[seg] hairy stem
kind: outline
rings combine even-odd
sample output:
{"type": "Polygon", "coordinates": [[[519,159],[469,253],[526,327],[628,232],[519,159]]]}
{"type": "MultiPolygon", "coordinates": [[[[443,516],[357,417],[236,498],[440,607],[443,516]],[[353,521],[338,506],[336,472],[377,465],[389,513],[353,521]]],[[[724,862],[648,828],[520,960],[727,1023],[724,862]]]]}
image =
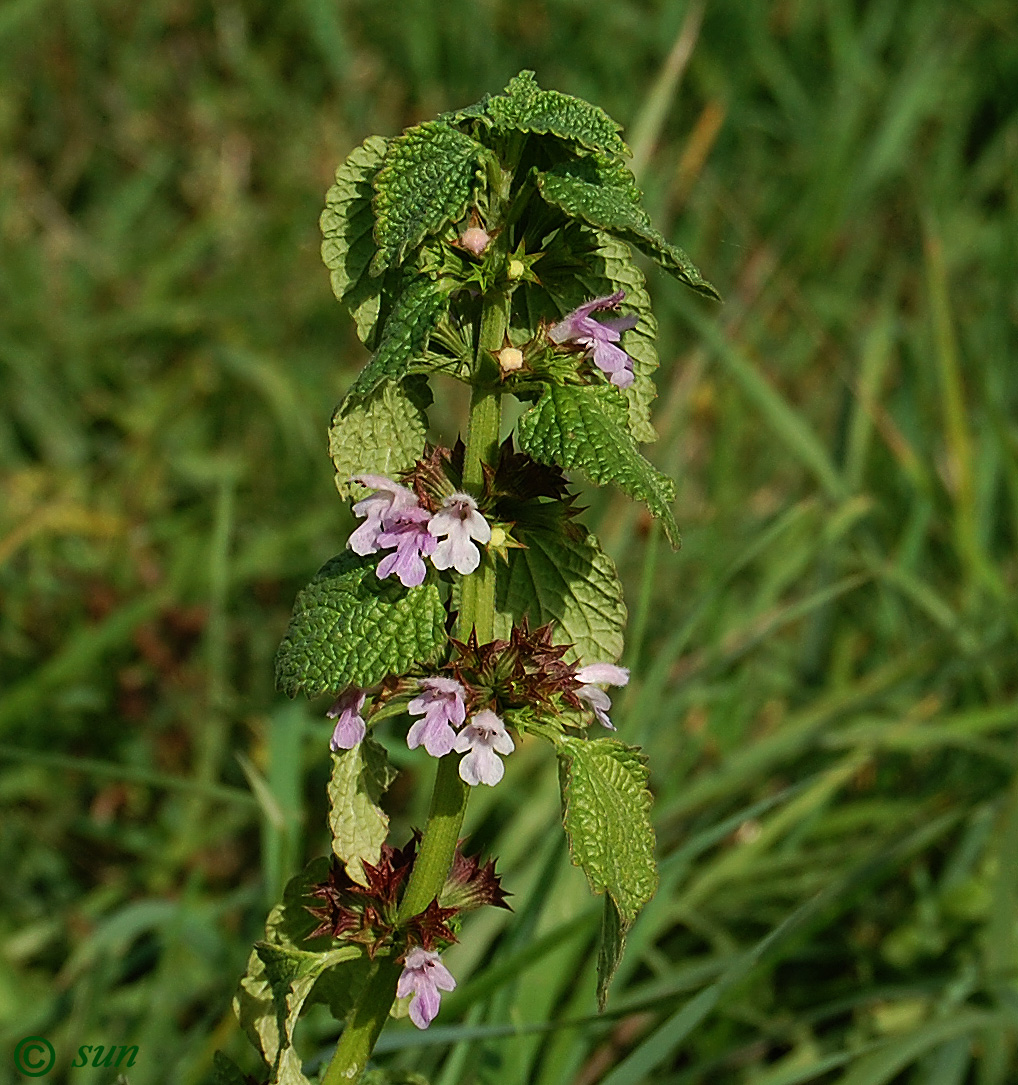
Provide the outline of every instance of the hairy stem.
{"type": "MultiPolygon", "coordinates": [[[[463,821],[470,789],[458,775],[458,757],[448,756],[439,760],[429,816],[408,885],[400,904],[396,920],[401,924],[423,911],[441,893],[450,870],[463,821]]],[[[464,489],[479,495],[483,484],[483,463],[493,464],[497,455],[501,414],[501,399],[498,368],[488,352],[500,349],[506,329],[506,298],[500,293],[485,301],[480,325],[463,474],[464,489]]],[[[361,1077],[393,1003],[401,965],[390,959],[380,959],[337,1044],[336,1050],[321,1085],[352,1085],[361,1077]]],[[[457,638],[465,640],[474,628],[481,643],[493,638],[495,591],[495,562],[485,553],[478,570],[460,581],[460,604],[456,627],[457,638]]]]}
{"type": "Polygon", "coordinates": [[[394,960],[387,958],[379,961],[348,1021],[341,1036],[335,1053],[322,1079],[322,1085],[351,1085],[361,1077],[387,1018],[395,997],[395,991],[402,966],[394,960]]]}
{"type": "MultiPolygon", "coordinates": [[[[440,760],[428,820],[408,886],[400,905],[398,919],[403,922],[424,910],[441,891],[451,866],[465,811],[469,788],[458,775],[458,758],[449,756],[440,760]]],[[[498,295],[496,301],[486,303],[481,322],[473,391],[464,463],[463,484],[466,489],[479,494],[483,481],[483,463],[493,463],[497,453],[501,412],[501,395],[498,385],[489,384],[494,366],[487,351],[500,347],[505,331],[504,299],[498,295]]],[[[457,638],[465,641],[474,629],[481,643],[491,640],[493,635],[495,591],[495,567],[491,557],[485,553],[478,570],[460,580],[460,605],[456,625],[457,638]]]]}

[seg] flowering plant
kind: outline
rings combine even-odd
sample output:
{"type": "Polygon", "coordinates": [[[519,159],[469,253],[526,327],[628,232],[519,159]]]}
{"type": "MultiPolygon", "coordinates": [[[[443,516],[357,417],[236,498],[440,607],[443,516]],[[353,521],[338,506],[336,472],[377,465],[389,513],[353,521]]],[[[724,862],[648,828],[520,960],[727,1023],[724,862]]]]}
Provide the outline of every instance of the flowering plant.
{"type": "MultiPolygon", "coordinates": [[[[419,1028],[427,1028],[456,982],[440,955],[458,936],[463,913],[483,905],[508,906],[494,865],[458,851],[464,811],[473,788],[499,786],[521,741],[544,740],[559,759],[564,823],[572,858],[605,901],[597,995],[602,1007],[630,925],[657,885],[646,763],[639,750],[615,738],[607,687],[627,684],[629,672],[619,665],[626,612],[613,563],[578,520],[565,472],[579,470],[596,484],[613,483],[646,505],[676,544],[672,483],[642,456],[637,443],[650,440],[656,327],[632,245],[701,294],[717,296],[686,256],[650,226],[616,125],[600,108],[539,86],[525,71],[500,94],[388,138],[370,137],[340,165],[322,217],[323,253],[337,298],[348,308],[372,356],[334,415],[329,440],[338,489],[361,523],[299,596],[277,658],[277,685],[290,696],[332,694],[331,857],[316,861],[291,882],[253,953],[236,1001],[238,1015],[276,1083],[307,1083],[292,1037],[298,1016],[311,1002],[325,1002],[345,1027],[322,1082],[357,1082],[394,1003],[419,1028]],[[381,798],[396,776],[375,729],[400,727],[407,722],[406,743],[438,760],[431,811],[423,831],[399,849],[390,844],[381,798]],[[471,386],[466,442],[449,449],[427,444],[428,377],[441,371],[471,386]],[[513,431],[500,442],[502,398],[509,393],[527,406],[513,431]]],[[[224,1056],[217,1056],[220,1082],[245,1080],[224,1056]]]]}

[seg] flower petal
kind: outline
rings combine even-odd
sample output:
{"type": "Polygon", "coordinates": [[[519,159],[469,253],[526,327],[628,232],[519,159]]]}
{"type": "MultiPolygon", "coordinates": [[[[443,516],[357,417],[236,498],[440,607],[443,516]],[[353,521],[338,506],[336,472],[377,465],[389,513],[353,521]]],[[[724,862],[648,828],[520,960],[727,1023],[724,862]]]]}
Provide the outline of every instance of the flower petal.
{"type": "Polygon", "coordinates": [[[455,979],[443,963],[439,960],[434,960],[431,971],[433,980],[436,987],[445,991],[451,991],[456,989],[457,983],[455,979]]]}
{"type": "Polygon", "coordinates": [[[610,377],[610,382],[618,387],[623,388],[629,387],[634,382],[633,363],[629,355],[619,347],[610,342],[598,342],[593,345],[592,355],[595,365],[610,377]]]}
{"type": "Polygon", "coordinates": [[[337,722],[330,743],[330,747],[335,753],[341,749],[351,749],[359,744],[364,739],[366,732],[366,726],[363,720],[359,716],[344,714],[337,722]]]}
{"type": "Polygon", "coordinates": [[[479,511],[475,509],[470,512],[464,521],[467,531],[472,538],[481,543],[486,543],[490,541],[492,532],[489,523],[479,511]]]}
{"type": "Polygon", "coordinates": [[[422,985],[410,1003],[409,1014],[411,1020],[418,1029],[427,1029],[439,1011],[441,997],[435,987],[422,985]]]}
{"type": "Polygon", "coordinates": [[[639,318],[636,313],[621,317],[608,319],[602,322],[603,326],[609,328],[620,335],[624,332],[633,329],[638,325],[639,318]]]}
{"type": "Polygon", "coordinates": [[[582,684],[597,683],[623,687],[628,683],[630,676],[630,669],[608,662],[597,662],[580,668],[575,673],[576,680],[582,684]]]}
{"type": "Polygon", "coordinates": [[[505,755],[512,753],[515,749],[515,745],[510,735],[505,730],[500,734],[496,734],[491,744],[493,749],[499,753],[505,755]]]}
{"type": "Polygon", "coordinates": [[[463,780],[471,786],[477,786],[480,782],[492,787],[503,778],[505,769],[504,764],[498,756],[489,748],[485,746],[477,746],[464,756],[460,763],[459,774],[463,780]]]}

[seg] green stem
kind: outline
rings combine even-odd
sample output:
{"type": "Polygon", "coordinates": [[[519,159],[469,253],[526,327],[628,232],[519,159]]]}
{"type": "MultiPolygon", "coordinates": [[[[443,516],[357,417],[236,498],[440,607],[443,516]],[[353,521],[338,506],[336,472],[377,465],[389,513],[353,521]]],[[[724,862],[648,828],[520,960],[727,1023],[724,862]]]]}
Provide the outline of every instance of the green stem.
{"type": "MultiPolygon", "coordinates": [[[[411,875],[397,914],[397,923],[402,924],[422,911],[441,893],[450,870],[463,821],[470,789],[458,775],[458,758],[448,756],[439,760],[429,815],[411,875]]],[[[483,463],[494,464],[497,455],[501,412],[501,398],[498,369],[488,351],[500,349],[506,329],[506,299],[501,294],[486,300],[481,320],[463,472],[463,489],[479,495],[483,484],[483,463]]],[[[321,1085],[354,1085],[363,1072],[393,1003],[401,966],[391,959],[379,961],[337,1044],[336,1050],[321,1085]]],[[[478,570],[460,581],[460,604],[456,627],[457,638],[465,640],[474,628],[481,643],[493,638],[495,590],[495,567],[492,559],[485,553],[478,570]]]]}
{"type": "Polygon", "coordinates": [[[394,1000],[396,987],[402,966],[394,960],[386,958],[379,961],[342,1033],[334,1055],[321,1081],[322,1085],[351,1085],[359,1079],[366,1067],[371,1054],[385,1023],[394,1000]]]}

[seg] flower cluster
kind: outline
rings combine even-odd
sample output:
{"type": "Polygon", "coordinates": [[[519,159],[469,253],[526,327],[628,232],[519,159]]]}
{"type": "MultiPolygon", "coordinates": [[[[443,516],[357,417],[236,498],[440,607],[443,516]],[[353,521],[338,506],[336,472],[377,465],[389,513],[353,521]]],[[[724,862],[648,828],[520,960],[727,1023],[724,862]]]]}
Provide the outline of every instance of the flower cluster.
{"type": "Polygon", "coordinates": [[[409,702],[407,712],[423,717],[411,726],[407,740],[410,749],[423,745],[431,756],[442,757],[451,752],[465,753],[458,768],[461,778],[472,786],[482,783],[493,787],[504,776],[504,764],[496,754],[508,755],[516,748],[501,719],[489,710],[478,711],[458,735],[455,730],[465,723],[467,714],[466,703],[467,690],[457,679],[442,677],[428,677],[417,680],[422,694],[409,702]]]}
{"type": "Polygon", "coordinates": [[[547,336],[554,344],[582,347],[597,367],[609,377],[610,383],[622,389],[628,388],[635,380],[632,358],[618,345],[622,333],[635,327],[639,317],[632,315],[601,321],[594,319],[591,314],[606,309],[616,309],[625,297],[625,291],[620,288],[616,293],[590,300],[568,314],[565,318],[548,329],[547,336]]]}
{"type": "MultiPolygon", "coordinates": [[[[553,644],[551,624],[530,631],[525,618],[512,632],[510,639],[479,644],[475,633],[465,642],[451,640],[457,657],[447,665],[448,674],[411,679],[416,694],[405,707],[414,720],[406,737],[410,750],[423,746],[428,754],[439,759],[452,753],[464,754],[458,767],[461,778],[471,786],[496,784],[505,776],[503,758],[516,748],[498,711],[537,707],[554,716],[561,705],[576,710],[589,709],[604,728],[616,730],[609,716],[611,701],[603,686],[626,686],[630,671],[613,663],[599,662],[580,667],[562,660],[568,646],[553,644]]],[[[351,686],[338,697],[326,714],[337,721],[330,744],[333,751],[353,748],[365,737],[366,725],[362,714],[367,692],[351,686]]],[[[403,681],[381,693],[381,702],[406,685],[403,681]]]]}
{"type": "Polygon", "coordinates": [[[386,843],[382,843],[378,864],[362,863],[367,884],[362,885],[352,879],[341,862],[334,855],[326,880],[310,888],[308,895],[320,903],[314,906],[304,905],[305,909],[320,922],[306,935],[308,939],[325,937],[362,944],[373,958],[380,947],[389,941],[395,929],[399,890],[411,869],[416,855],[416,835],[403,849],[396,849],[386,843]]]}
{"type": "Polygon", "coordinates": [[[352,479],[374,491],[353,506],[353,514],[365,520],[348,538],[348,547],[362,556],[392,549],[379,563],[376,573],[381,580],[395,573],[405,587],[420,586],[426,575],[425,556],[439,569],[453,569],[464,575],[474,572],[481,561],[477,543],[487,544],[491,538],[490,526],[469,494],[456,492],[445,497],[437,512],[427,508],[412,490],[381,475],[361,474],[352,479]]]}
{"type": "Polygon", "coordinates": [[[414,862],[419,838],[417,833],[405,847],[398,850],[383,842],[378,864],[363,863],[367,885],[361,885],[351,879],[342,863],[334,857],[325,880],[310,887],[306,895],[316,902],[303,907],[318,923],[306,936],[308,940],[324,937],[363,945],[371,959],[384,947],[405,944],[404,967],[396,994],[401,998],[413,995],[408,1011],[417,1028],[426,1029],[439,1011],[440,990],[452,991],[456,982],[440,961],[440,950],[457,940],[453,924],[458,916],[488,904],[508,908],[493,859],[482,865],[476,856],[464,856],[457,847],[451,869],[440,898],[434,898],[426,909],[401,927],[396,923],[400,890],[414,862]]]}

